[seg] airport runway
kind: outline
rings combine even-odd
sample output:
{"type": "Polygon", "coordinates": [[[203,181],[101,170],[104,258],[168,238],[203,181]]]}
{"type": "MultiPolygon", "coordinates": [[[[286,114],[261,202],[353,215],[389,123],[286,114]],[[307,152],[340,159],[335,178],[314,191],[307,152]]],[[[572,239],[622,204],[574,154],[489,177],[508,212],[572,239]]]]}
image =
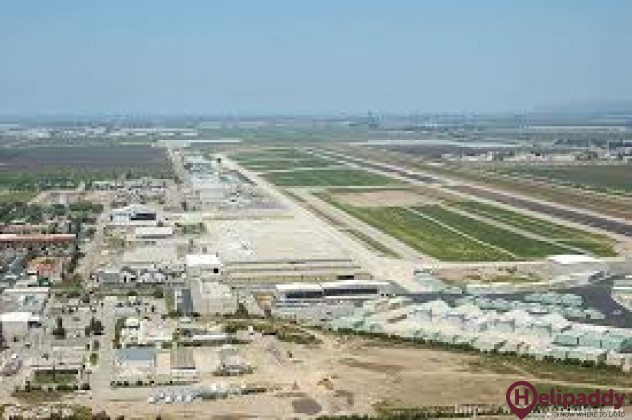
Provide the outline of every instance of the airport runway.
{"type": "MultiPolygon", "coordinates": [[[[501,203],[517,208],[529,210],[557,218],[603,230],[612,233],[632,237],[632,225],[627,223],[596,215],[564,208],[508,194],[469,185],[448,185],[447,188],[469,195],[483,198],[501,203]]],[[[329,151],[313,150],[315,154],[352,163],[365,168],[396,175],[408,180],[436,184],[443,183],[442,179],[423,173],[404,169],[400,167],[348,156],[329,151]]]]}
{"type": "Polygon", "coordinates": [[[513,195],[492,191],[482,188],[467,185],[451,186],[447,188],[463,193],[484,198],[512,206],[545,214],[577,223],[601,229],[609,232],[632,237],[632,225],[602,217],[596,216],[581,212],[574,211],[543,203],[517,197],[513,195]]]}

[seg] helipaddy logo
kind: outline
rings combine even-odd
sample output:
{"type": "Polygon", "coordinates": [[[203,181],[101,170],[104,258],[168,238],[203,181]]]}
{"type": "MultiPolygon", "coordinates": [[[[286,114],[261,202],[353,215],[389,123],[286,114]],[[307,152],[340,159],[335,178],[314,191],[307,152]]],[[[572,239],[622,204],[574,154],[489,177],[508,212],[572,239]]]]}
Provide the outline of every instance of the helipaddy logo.
{"type": "Polygon", "coordinates": [[[506,394],[506,401],[509,407],[514,414],[522,420],[538,405],[541,407],[551,406],[562,407],[566,409],[572,406],[612,406],[616,409],[620,409],[624,402],[626,394],[614,392],[614,389],[604,390],[597,389],[593,392],[586,393],[582,392],[573,393],[569,392],[564,392],[559,388],[552,388],[547,392],[542,392],[538,393],[535,387],[530,383],[526,381],[517,381],[508,388],[506,394]]]}

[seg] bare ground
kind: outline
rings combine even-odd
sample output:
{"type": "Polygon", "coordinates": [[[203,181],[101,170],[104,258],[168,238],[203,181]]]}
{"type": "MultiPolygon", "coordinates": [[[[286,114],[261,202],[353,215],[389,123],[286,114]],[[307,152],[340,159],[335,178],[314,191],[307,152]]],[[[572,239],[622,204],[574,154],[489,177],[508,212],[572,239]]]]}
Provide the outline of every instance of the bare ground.
{"type": "Polygon", "coordinates": [[[345,204],[361,207],[384,207],[388,206],[395,207],[412,206],[428,204],[432,204],[437,202],[414,192],[403,190],[382,190],[380,191],[357,192],[347,193],[339,193],[333,194],[333,198],[345,204]]]}

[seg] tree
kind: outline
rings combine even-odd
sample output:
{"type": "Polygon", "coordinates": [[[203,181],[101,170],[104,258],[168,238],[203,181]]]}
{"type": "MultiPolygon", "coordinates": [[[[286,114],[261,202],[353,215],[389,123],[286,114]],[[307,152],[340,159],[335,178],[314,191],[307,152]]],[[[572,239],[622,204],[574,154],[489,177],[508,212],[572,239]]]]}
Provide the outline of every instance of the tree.
{"type": "Polygon", "coordinates": [[[93,317],[91,317],[90,322],[85,328],[85,332],[86,336],[95,335],[102,335],[103,333],[104,328],[101,322],[102,321],[97,320],[93,317]]]}
{"type": "Polygon", "coordinates": [[[62,339],[66,337],[66,331],[64,327],[63,326],[63,321],[61,317],[57,317],[56,322],[56,327],[53,329],[52,334],[55,338],[60,339],[62,339]]]}
{"type": "Polygon", "coordinates": [[[241,317],[248,317],[249,314],[247,309],[243,302],[238,302],[238,306],[235,312],[235,315],[241,317]]]}
{"type": "Polygon", "coordinates": [[[2,329],[2,323],[0,323],[0,351],[3,350],[6,346],[6,344],[2,329]]]}

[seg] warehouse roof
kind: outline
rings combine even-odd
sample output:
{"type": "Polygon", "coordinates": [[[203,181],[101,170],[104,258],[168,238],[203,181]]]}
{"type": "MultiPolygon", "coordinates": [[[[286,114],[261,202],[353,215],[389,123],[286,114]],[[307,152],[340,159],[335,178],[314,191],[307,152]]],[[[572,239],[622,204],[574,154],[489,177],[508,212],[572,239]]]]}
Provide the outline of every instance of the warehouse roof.
{"type": "Polygon", "coordinates": [[[0,235],[0,242],[66,242],[71,241],[75,239],[75,234],[25,234],[5,233],[0,235]]]}
{"type": "Polygon", "coordinates": [[[190,267],[197,266],[212,266],[221,265],[220,259],[217,255],[213,254],[187,254],[186,257],[186,265],[190,267]]]}
{"type": "Polygon", "coordinates": [[[278,284],[275,286],[276,290],[280,292],[303,291],[315,291],[322,292],[323,290],[320,284],[314,283],[307,283],[295,282],[297,283],[292,283],[278,284]]]}
{"type": "Polygon", "coordinates": [[[136,348],[125,348],[117,350],[116,355],[117,359],[122,362],[133,361],[147,361],[155,359],[155,347],[138,347],[136,348]]]}
{"type": "Polygon", "coordinates": [[[569,255],[556,255],[548,257],[549,260],[559,264],[566,265],[584,263],[593,263],[601,261],[596,258],[587,255],[577,254],[571,254],[569,255]]]}
{"type": "Polygon", "coordinates": [[[21,322],[25,323],[32,322],[36,322],[40,320],[39,316],[35,316],[30,313],[32,312],[18,311],[14,312],[8,312],[0,314],[0,322],[4,323],[7,322],[21,322]]]}
{"type": "Polygon", "coordinates": [[[173,228],[168,226],[140,226],[135,228],[134,233],[136,237],[161,236],[171,236],[173,233],[173,228]]]}
{"type": "Polygon", "coordinates": [[[366,280],[354,279],[349,280],[343,280],[326,282],[320,283],[321,287],[326,288],[334,288],[357,287],[372,287],[389,286],[391,283],[384,281],[366,280]]]}

